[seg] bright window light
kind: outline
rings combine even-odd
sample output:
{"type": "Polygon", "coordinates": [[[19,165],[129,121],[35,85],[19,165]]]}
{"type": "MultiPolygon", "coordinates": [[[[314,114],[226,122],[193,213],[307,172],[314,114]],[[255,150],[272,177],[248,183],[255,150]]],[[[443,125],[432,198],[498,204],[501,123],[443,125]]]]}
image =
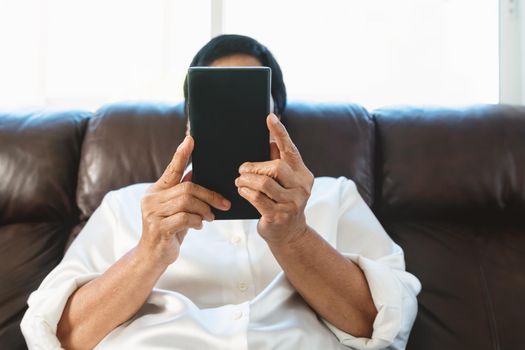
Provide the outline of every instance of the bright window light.
{"type": "MultiPolygon", "coordinates": [[[[395,0],[329,0],[325,1],[301,0],[222,0],[222,26],[222,32],[251,35],[268,46],[282,65],[290,100],[357,102],[369,108],[395,104],[424,104],[445,105],[498,102],[498,0],[395,0]]],[[[196,51],[211,38],[212,26],[212,0],[90,0],[0,0],[0,108],[35,106],[96,109],[105,103],[126,100],[157,100],[177,102],[182,100],[182,84],[187,67],[196,51]]]]}
{"type": "Polygon", "coordinates": [[[2,50],[0,57],[0,108],[39,106],[82,108],[94,110],[104,103],[126,100],[158,100],[178,102],[182,100],[182,83],[187,68],[195,52],[210,39],[211,14],[209,0],[164,0],[160,1],[132,0],[0,0],[0,46],[2,50]]]}
{"type": "Polygon", "coordinates": [[[258,39],[270,48],[282,66],[289,93],[291,99],[352,101],[373,108],[387,105],[410,104],[424,104],[447,105],[498,102],[498,0],[395,0],[330,0],[326,1],[290,0],[286,1],[268,0],[255,3],[243,0],[224,0],[224,31],[228,33],[244,33],[258,39]]]}

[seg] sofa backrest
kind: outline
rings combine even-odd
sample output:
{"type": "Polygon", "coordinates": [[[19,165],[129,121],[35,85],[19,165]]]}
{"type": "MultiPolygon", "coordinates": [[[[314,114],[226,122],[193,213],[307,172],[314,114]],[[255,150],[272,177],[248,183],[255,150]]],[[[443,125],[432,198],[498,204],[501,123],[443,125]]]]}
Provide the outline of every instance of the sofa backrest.
{"type": "Polygon", "coordinates": [[[323,176],[330,176],[334,177],[343,176],[354,180],[360,193],[368,205],[372,205],[374,194],[374,157],[375,125],[367,110],[356,104],[301,104],[297,103],[288,105],[282,121],[286,126],[292,139],[298,148],[305,163],[316,177],[323,176]]]}
{"type": "MultiPolygon", "coordinates": [[[[77,193],[77,201],[81,214],[79,226],[75,228],[72,238],[77,234],[108,191],[136,183],[156,181],[171,159],[176,148],[185,135],[186,123],[182,104],[174,105],[155,103],[121,103],[104,106],[89,120],[82,148],[77,193]]],[[[358,105],[316,104],[296,104],[289,105],[283,120],[311,170],[317,176],[346,176],[355,180],[367,203],[371,204],[373,196],[373,151],[374,125],[367,111],[358,105]]]]}
{"type": "MultiPolygon", "coordinates": [[[[292,103],[282,118],[308,166],[316,176],[345,176],[355,181],[362,196],[372,208],[392,238],[404,248],[408,269],[422,281],[423,290],[419,297],[419,312],[407,349],[523,349],[525,344],[520,335],[525,323],[522,313],[525,294],[525,107],[495,106],[478,106],[454,109],[405,107],[375,110],[371,115],[359,105],[292,103]]],[[[185,121],[181,105],[153,103],[120,103],[102,107],[95,114],[77,111],[0,113],[0,348],[25,349],[19,326],[28,295],[60,260],[69,237],[74,237],[108,191],[138,182],[155,181],[161,174],[184,135],[185,121]]]]}
{"type": "Polygon", "coordinates": [[[525,212],[525,108],[500,105],[482,105],[465,108],[418,108],[410,107],[374,110],[378,136],[378,168],[383,181],[376,182],[381,199],[380,208],[383,215],[389,215],[399,218],[403,216],[425,218],[442,218],[451,219],[468,216],[478,219],[480,215],[487,214],[492,217],[499,214],[512,215],[525,212]]]}
{"type": "Polygon", "coordinates": [[[26,301],[30,292],[38,287],[41,281],[61,259],[66,242],[72,228],[76,224],[78,213],[75,197],[79,159],[84,130],[89,113],[72,111],[61,113],[50,112],[32,112],[0,113],[0,349],[21,349],[26,346],[20,331],[19,323],[26,308],[26,301]]]}
{"type": "Polygon", "coordinates": [[[386,230],[405,250],[407,270],[415,274],[422,282],[423,290],[418,298],[419,310],[408,348],[429,350],[440,349],[525,349],[522,333],[525,328],[523,313],[525,309],[525,107],[487,105],[464,108],[421,108],[407,107],[376,110],[373,114],[376,124],[376,186],[375,211],[386,230]]]}

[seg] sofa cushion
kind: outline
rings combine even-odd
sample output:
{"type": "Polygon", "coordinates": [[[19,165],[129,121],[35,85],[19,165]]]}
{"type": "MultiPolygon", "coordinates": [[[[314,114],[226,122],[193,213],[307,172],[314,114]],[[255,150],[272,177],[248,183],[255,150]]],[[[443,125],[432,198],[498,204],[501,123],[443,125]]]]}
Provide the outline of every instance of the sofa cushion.
{"type": "Polygon", "coordinates": [[[282,120],[288,129],[291,137],[301,153],[305,163],[316,177],[321,176],[330,176],[334,177],[343,176],[351,179],[355,182],[362,197],[368,205],[372,205],[373,195],[373,170],[375,133],[374,124],[367,110],[356,104],[338,104],[292,103],[287,108],[282,120]]]}
{"type": "Polygon", "coordinates": [[[485,105],[465,108],[400,108],[380,109],[373,112],[377,125],[377,175],[376,190],[377,208],[383,215],[415,217],[442,217],[475,216],[485,214],[493,215],[500,213],[519,215],[525,208],[525,107],[517,107],[494,105],[485,105]]]}
{"type": "Polygon", "coordinates": [[[35,290],[42,280],[61,259],[66,240],[72,227],[76,223],[78,212],[75,202],[75,194],[80,148],[87,119],[91,113],[77,111],[60,112],[32,112],[0,113],[0,277],[0,347],[8,349],[26,349],[19,327],[19,323],[26,308],[26,301],[31,291],[35,290]]]}
{"type": "Polygon", "coordinates": [[[87,112],[67,111],[69,112],[21,112],[14,114],[0,114],[0,159],[1,163],[0,172],[0,222],[7,223],[30,221],[57,221],[69,218],[76,214],[75,195],[80,146],[83,136],[86,122],[91,114],[87,112]]]}
{"type": "Polygon", "coordinates": [[[418,298],[419,310],[407,349],[441,350],[446,349],[456,350],[469,349],[489,350],[498,349],[519,350],[523,348],[522,331],[525,327],[522,307],[525,303],[525,281],[523,270],[525,263],[525,225],[514,222],[502,222],[482,220],[478,222],[462,223],[431,221],[420,221],[404,222],[383,220],[382,223],[393,239],[403,247],[406,256],[407,270],[419,278],[424,289],[418,298]]]}
{"type": "Polygon", "coordinates": [[[157,103],[130,102],[107,105],[99,109],[89,121],[82,149],[80,164],[77,197],[77,202],[81,212],[81,220],[86,220],[99,205],[104,195],[109,191],[135,183],[155,181],[160,176],[171,159],[178,145],[183,139],[185,132],[185,123],[182,105],[176,105],[157,103]]]}
{"type": "Polygon", "coordinates": [[[407,349],[487,349],[523,349],[520,332],[525,326],[521,305],[525,305],[525,282],[523,271],[525,264],[525,161],[525,107],[484,105],[465,108],[391,108],[374,111],[376,123],[376,185],[375,212],[389,234],[405,251],[407,270],[419,278],[424,288],[418,298],[419,310],[407,349]]]}
{"type": "MultiPolygon", "coordinates": [[[[97,207],[106,192],[138,182],[156,181],[171,159],[176,148],[183,138],[186,128],[182,104],[176,105],[154,103],[120,103],[106,106],[100,109],[90,121],[82,149],[77,197],[82,220],[87,219],[97,207]]],[[[293,139],[302,153],[305,162],[316,176],[346,176],[355,180],[362,195],[370,205],[372,197],[373,123],[365,109],[355,105],[296,104],[289,105],[283,119],[293,139]]]]}

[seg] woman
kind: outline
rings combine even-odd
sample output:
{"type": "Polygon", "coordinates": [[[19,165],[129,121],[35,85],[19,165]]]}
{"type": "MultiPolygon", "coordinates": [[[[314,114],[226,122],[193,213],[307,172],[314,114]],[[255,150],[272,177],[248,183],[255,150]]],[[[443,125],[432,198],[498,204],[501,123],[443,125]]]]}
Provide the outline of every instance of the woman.
{"type": "MultiPolygon", "coordinates": [[[[107,194],[61,262],[30,297],[28,310],[22,323],[22,330],[30,348],[115,349],[336,349],[348,347],[357,349],[404,348],[417,311],[416,296],[420,289],[418,280],[404,270],[403,251],[388,236],[360,196],[353,181],[343,178],[315,178],[307,168],[279,118],[273,113],[266,119],[272,140],[270,161],[242,164],[235,182],[240,195],[252,203],[262,215],[259,220],[215,221],[211,209],[228,210],[231,203],[220,195],[191,182],[191,172],[184,173],[193,148],[193,139],[189,136],[181,143],[162,176],[154,184],[137,184],[107,194]]],[[[272,68],[272,96],[276,114],[284,113],[286,94],[279,66],[267,48],[251,38],[233,35],[215,37],[198,52],[191,65],[228,66],[266,65],[272,68]]]]}

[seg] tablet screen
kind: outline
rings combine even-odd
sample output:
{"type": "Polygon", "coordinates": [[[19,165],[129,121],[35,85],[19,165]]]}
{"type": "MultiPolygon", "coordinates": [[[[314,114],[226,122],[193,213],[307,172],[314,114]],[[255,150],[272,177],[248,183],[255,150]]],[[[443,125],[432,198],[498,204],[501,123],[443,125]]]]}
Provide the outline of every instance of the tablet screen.
{"type": "Polygon", "coordinates": [[[239,176],[238,169],[241,164],[247,161],[253,162],[269,160],[269,134],[266,124],[266,118],[270,111],[270,102],[271,70],[267,67],[191,67],[188,72],[188,108],[190,123],[190,132],[196,142],[192,156],[193,177],[192,181],[204,187],[220,193],[232,202],[231,210],[225,212],[213,209],[216,219],[253,219],[261,217],[259,212],[246,200],[238,194],[234,181],[239,176]]]}

